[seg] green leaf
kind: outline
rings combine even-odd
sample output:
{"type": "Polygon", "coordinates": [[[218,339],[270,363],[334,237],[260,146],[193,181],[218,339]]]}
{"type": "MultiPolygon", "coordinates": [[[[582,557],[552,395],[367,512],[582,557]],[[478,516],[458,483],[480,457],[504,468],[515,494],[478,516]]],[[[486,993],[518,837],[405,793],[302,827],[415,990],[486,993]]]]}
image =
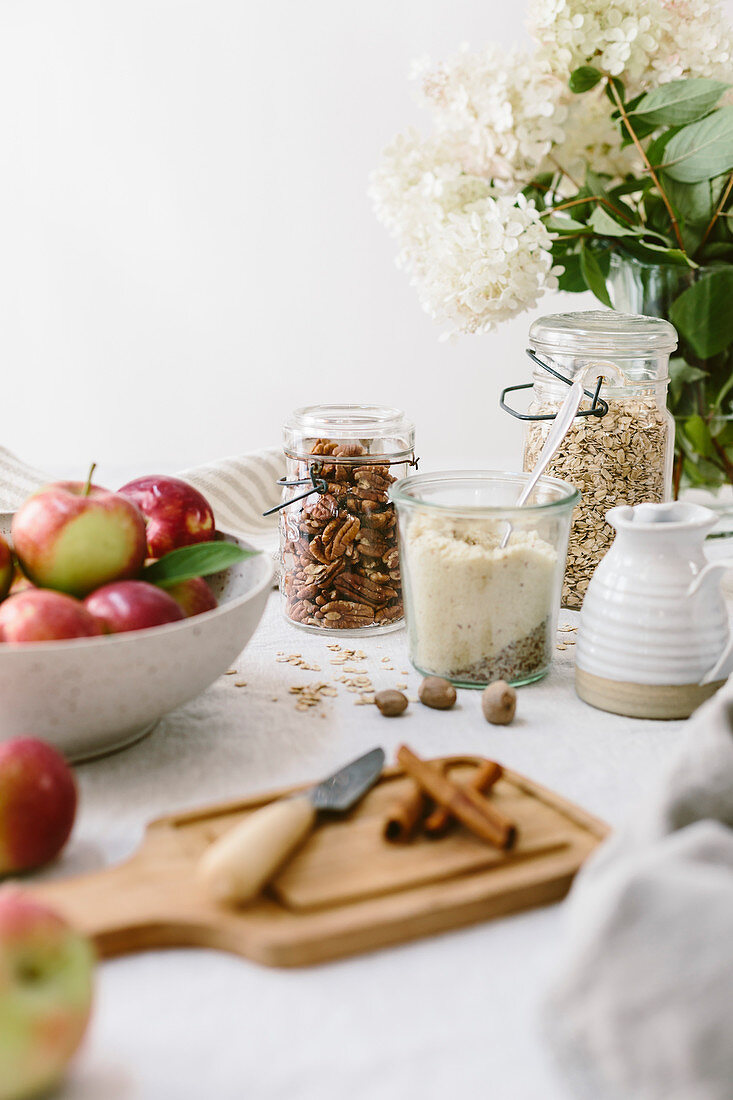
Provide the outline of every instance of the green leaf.
{"type": "Polygon", "coordinates": [[[628,179],[609,190],[608,194],[611,199],[630,194],[642,194],[654,186],[652,179],[648,177],[642,180],[634,179],[628,179]]]}
{"type": "Polygon", "coordinates": [[[605,89],[605,93],[610,101],[618,108],[618,104],[616,98],[613,93],[612,89],[612,85],[621,101],[625,103],[625,87],[622,81],[617,77],[608,77],[605,89]]]}
{"type": "Polygon", "coordinates": [[[601,72],[592,66],[584,65],[574,70],[569,79],[569,88],[575,93],[583,93],[591,89],[597,85],[602,78],[601,72]]]}
{"type": "Polygon", "coordinates": [[[710,433],[708,425],[701,415],[693,415],[684,422],[684,430],[685,434],[697,453],[705,457],[711,457],[714,452],[710,433]]]}
{"type": "Polygon", "coordinates": [[[588,221],[588,223],[599,235],[604,236],[619,237],[624,236],[635,236],[637,231],[634,227],[617,220],[612,216],[608,212],[605,208],[598,206],[593,212],[588,221]]]}
{"type": "Polygon", "coordinates": [[[672,304],[670,311],[670,319],[697,356],[703,359],[710,358],[727,348],[733,341],[733,268],[722,267],[705,275],[680,295],[672,304]]]}
{"type": "Polygon", "coordinates": [[[712,217],[728,177],[723,175],[711,180],[705,180],[694,183],[685,183],[671,177],[665,172],[660,172],[660,182],[676,213],[687,222],[707,225],[712,217]]]}
{"type": "Polygon", "coordinates": [[[697,182],[715,177],[733,168],[733,105],[718,109],[699,121],[683,127],[667,144],[663,167],[669,176],[683,182],[697,182]]]}
{"type": "Polygon", "coordinates": [[[670,359],[669,364],[670,388],[673,403],[677,403],[681,395],[684,386],[691,383],[704,380],[708,377],[708,373],[687,363],[681,356],[675,356],[670,359]]]}
{"type": "Polygon", "coordinates": [[[699,266],[686,255],[681,249],[656,244],[634,237],[623,237],[622,249],[637,258],[653,264],[671,264],[694,268],[699,266]]]}
{"type": "Polygon", "coordinates": [[[658,128],[657,124],[641,119],[629,119],[628,125],[625,119],[619,117],[619,124],[621,132],[622,142],[622,147],[629,146],[634,140],[634,136],[638,139],[642,139],[648,137],[658,128]]]}
{"type": "Polygon", "coordinates": [[[629,105],[628,114],[633,116],[632,125],[639,119],[657,126],[666,125],[686,125],[706,115],[713,109],[724,92],[730,85],[722,82],[704,78],[691,78],[670,82],[654,89],[645,95],[634,105],[629,105]]]}
{"type": "Polygon", "coordinates": [[[227,541],[213,541],[177,548],[144,568],[141,574],[142,580],[165,587],[172,584],[202,576],[207,576],[221,571],[260,552],[247,550],[227,541]]]}
{"type": "Polygon", "coordinates": [[[589,220],[588,224],[601,236],[614,237],[630,237],[653,236],[663,243],[665,248],[670,247],[670,243],[665,236],[641,226],[630,225],[617,219],[604,208],[599,206],[594,211],[589,220]]]}
{"type": "Polygon", "coordinates": [[[705,261],[712,260],[724,260],[733,263],[733,242],[722,242],[724,241],[712,242],[709,241],[703,250],[702,255],[705,261]]]}
{"type": "Polygon", "coordinates": [[[580,266],[582,274],[588,287],[603,304],[612,309],[612,304],[606,286],[604,274],[599,259],[595,253],[583,243],[580,255],[580,266]]]}
{"type": "Polygon", "coordinates": [[[556,216],[551,217],[544,221],[546,227],[550,232],[565,233],[593,233],[588,225],[577,221],[570,217],[556,216]]]}
{"type": "Polygon", "coordinates": [[[681,127],[672,127],[661,134],[648,145],[646,151],[647,157],[652,167],[656,168],[660,166],[664,159],[666,148],[674,136],[681,131],[681,127]]]}
{"type": "Polygon", "coordinates": [[[558,286],[560,290],[574,293],[585,292],[588,288],[581,267],[581,258],[579,253],[572,253],[562,257],[561,263],[565,269],[558,279],[558,286]]]}

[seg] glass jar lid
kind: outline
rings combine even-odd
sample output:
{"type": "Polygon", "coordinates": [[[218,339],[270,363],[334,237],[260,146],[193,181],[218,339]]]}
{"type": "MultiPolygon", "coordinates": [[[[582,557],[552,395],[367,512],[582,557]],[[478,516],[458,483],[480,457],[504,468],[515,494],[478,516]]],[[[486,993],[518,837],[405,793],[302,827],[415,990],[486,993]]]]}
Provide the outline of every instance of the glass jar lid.
{"type": "Polygon", "coordinates": [[[414,426],[400,409],[379,405],[333,404],[320,404],[295,409],[284,425],[283,434],[286,453],[298,457],[308,457],[315,440],[322,439],[343,443],[360,443],[366,454],[395,457],[412,455],[414,447],[414,426]]]}
{"type": "Polygon", "coordinates": [[[658,354],[667,356],[678,346],[677,332],[672,324],[660,318],[622,313],[611,310],[594,310],[549,315],[539,318],[532,323],[529,332],[530,343],[535,351],[568,356],[576,355],[590,357],[611,355],[615,358],[647,358],[658,354]]]}

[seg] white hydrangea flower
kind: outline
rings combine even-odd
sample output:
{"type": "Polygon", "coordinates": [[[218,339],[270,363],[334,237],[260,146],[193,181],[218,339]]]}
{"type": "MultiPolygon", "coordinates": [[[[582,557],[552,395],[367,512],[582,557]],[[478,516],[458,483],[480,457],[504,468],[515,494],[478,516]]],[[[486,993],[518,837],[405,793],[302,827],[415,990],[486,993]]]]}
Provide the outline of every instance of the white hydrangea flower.
{"type": "Polygon", "coordinates": [[[489,181],[464,173],[462,166],[462,147],[449,135],[425,139],[414,130],[399,136],[383,151],[379,166],[372,175],[370,193],[377,216],[399,243],[401,249],[396,262],[401,266],[408,266],[415,255],[426,246],[429,237],[449,213],[460,210],[489,194],[491,190],[489,181]]]}
{"type": "Polygon", "coordinates": [[[557,288],[557,270],[552,267],[551,238],[533,205],[521,196],[498,195],[485,197],[447,214],[441,224],[434,226],[423,247],[411,259],[412,279],[424,308],[436,321],[450,323],[449,335],[460,333],[484,333],[536,304],[543,291],[557,288]]]}
{"type": "Polygon", "coordinates": [[[632,93],[672,80],[690,76],[729,79],[732,71],[733,45],[729,27],[718,0],[614,0],[613,5],[606,0],[533,0],[530,9],[529,28],[539,43],[538,58],[559,76],[566,78],[578,66],[589,63],[614,76],[624,76],[632,93]]]}
{"type": "Polygon", "coordinates": [[[424,61],[414,75],[421,83],[423,101],[432,109],[438,134],[449,135],[460,147],[463,170],[470,174],[492,180],[495,187],[518,190],[531,180],[554,144],[564,140],[563,124],[567,115],[564,83],[526,51],[514,50],[508,52],[492,45],[480,52],[471,52],[464,46],[453,58],[435,67],[424,61]]]}
{"type": "MultiPolygon", "coordinates": [[[[641,160],[633,144],[622,147],[618,125],[610,118],[610,105],[603,90],[599,88],[580,95],[573,95],[568,105],[568,120],[565,127],[566,135],[562,144],[553,146],[547,162],[540,170],[551,171],[559,165],[567,174],[568,180],[580,185],[584,180],[586,167],[590,166],[596,173],[622,179],[629,173],[638,174],[641,169],[641,160]]],[[[560,189],[569,194],[574,190],[572,185],[560,189]]]]}

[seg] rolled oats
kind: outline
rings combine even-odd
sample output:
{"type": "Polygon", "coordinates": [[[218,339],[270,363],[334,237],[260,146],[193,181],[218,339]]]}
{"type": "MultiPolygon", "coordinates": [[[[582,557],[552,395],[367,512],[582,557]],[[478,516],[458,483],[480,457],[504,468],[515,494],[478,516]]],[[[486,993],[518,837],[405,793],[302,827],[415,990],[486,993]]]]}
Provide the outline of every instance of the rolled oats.
{"type": "MultiPolygon", "coordinates": [[[[605,514],[612,506],[664,501],[667,480],[668,416],[653,397],[611,398],[606,416],[576,418],[547,469],[548,474],[571,483],[581,492],[581,499],[575,510],[569,538],[567,562],[562,594],[562,606],[573,609],[580,608],[593,572],[613,541],[615,531],[605,520],[605,514]]],[[[524,469],[528,472],[535,464],[553,421],[530,421],[525,438],[524,469]]],[[[534,413],[557,412],[560,403],[548,402],[533,408],[534,413]]]]}

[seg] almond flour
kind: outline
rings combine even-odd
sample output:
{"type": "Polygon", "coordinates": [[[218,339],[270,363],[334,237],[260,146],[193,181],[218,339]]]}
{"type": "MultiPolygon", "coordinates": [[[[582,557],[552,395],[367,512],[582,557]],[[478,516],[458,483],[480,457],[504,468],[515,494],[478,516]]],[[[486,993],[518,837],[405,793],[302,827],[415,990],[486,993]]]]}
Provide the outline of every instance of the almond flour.
{"type": "Polygon", "coordinates": [[[409,620],[415,663],[422,672],[469,684],[481,684],[496,679],[518,682],[541,675],[549,662],[550,643],[547,636],[552,615],[558,557],[555,549],[535,532],[515,530],[506,548],[499,547],[503,530],[495,532],[475,523],[465,525],[425,515],[415,516],[407,535],[407,553],[409,564],[409,620]]]}

